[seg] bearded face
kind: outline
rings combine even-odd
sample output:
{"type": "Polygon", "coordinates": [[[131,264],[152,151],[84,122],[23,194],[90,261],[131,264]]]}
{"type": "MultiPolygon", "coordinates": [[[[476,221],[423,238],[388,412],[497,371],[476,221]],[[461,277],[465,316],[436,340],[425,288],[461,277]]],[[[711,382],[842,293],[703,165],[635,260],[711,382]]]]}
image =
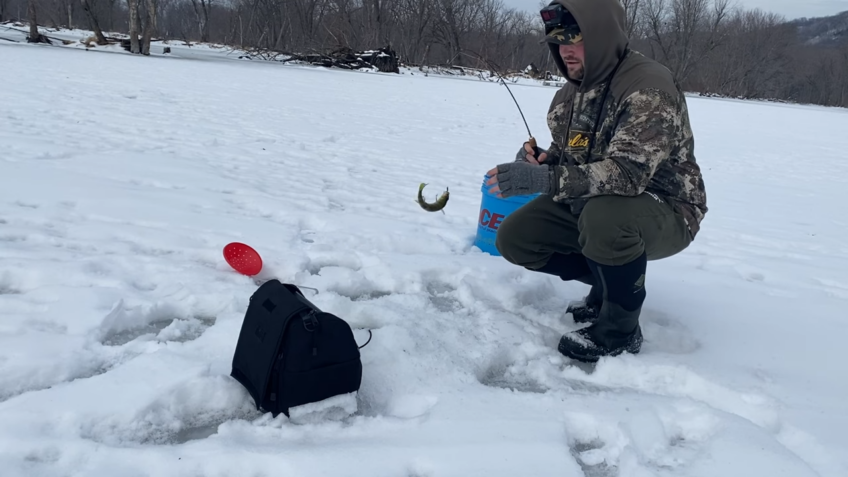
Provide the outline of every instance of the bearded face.
{"type": "Polygon", "coordinates": [[[582,80],[584,75],[585,51],[583,42],[576,45],[559,45],[559,53],[566,67],[569,77],[575,80],[582,80]]]}

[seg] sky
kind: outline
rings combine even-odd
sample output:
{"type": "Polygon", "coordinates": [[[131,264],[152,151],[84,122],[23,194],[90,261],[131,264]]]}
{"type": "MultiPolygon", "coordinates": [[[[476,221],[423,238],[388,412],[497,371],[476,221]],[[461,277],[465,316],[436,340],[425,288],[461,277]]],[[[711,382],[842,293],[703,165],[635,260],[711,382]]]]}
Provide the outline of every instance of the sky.
{"type": "MultiPolygon", "coordinates": [[[[813,17],[828,16],[848,10],[848,0],[731,0],[749,9],[758,8],[783,15],[789,20],[804,17],[813,17]]],[[[506,5],[516,8],[532,10],[536,10],[540,0],[503,0],[506,5]]]]}
{"type": "Polygon", "coordinates": [[[816,17],[833,15],[844,11],[848,11],[848,0],[805,0],[801,1],[795,0],[735,0],[741,5],[751,9],[756,8],[777,13],[783,15],[789,20],[805,17],[816,17]]]}

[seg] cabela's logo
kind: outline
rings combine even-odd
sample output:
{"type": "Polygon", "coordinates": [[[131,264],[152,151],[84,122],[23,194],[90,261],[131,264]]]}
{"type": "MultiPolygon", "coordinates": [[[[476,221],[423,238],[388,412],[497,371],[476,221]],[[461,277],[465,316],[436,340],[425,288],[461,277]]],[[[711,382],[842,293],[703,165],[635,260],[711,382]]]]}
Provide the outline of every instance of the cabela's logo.
{"type": "Polygon", "coordinates": [[[573,132],[568,144],[569,148],[578,148],[583,149],[588,148],[590,140],[589,136],[585,133],[581,132],[573,132]]]}

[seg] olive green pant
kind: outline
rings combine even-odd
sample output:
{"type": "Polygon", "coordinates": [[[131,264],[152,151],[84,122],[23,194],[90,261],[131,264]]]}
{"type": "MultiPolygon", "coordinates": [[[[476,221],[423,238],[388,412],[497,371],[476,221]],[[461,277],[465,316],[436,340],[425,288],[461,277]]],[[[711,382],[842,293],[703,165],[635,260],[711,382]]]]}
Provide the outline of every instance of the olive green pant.
{"type": "Polygon", "coordinates": [[[508,215],[500,225],[496,238],[496,246],[501,255],[509,262],[534,270],[542,268],[554,253],[579,253],[590,259],[603,265],[615,266],[626,264],[646,253],[648,260],[657,260],[674,255],[688,247],[692,240],[684,219],[665,198],[644,193],[636,197],[613,196],[601,196],[589,199],[579,216],[572,213],[568,205],[554,202],[550,196],[540,196],[508,215]]]}

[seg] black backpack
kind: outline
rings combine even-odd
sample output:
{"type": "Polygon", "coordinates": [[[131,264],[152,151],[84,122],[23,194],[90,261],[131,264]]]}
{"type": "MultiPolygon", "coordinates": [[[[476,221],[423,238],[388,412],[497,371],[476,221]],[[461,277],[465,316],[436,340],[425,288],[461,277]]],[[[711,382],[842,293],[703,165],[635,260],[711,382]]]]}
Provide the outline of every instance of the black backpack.
{"type": "Polygon", "coordinates": [[[306,299],[298,287],[273,279],[261,285],[251,297],[242,326],[233,358],[231,376],[244,386],[252,397],[257,407],[276,416],[281,412],[289,418],[289,408],[326,399],[338,395],[358,391],[361,383],[362,369],[359,350],[350,327],[345,321],[330,313],[323,312],[306,299]]]}

